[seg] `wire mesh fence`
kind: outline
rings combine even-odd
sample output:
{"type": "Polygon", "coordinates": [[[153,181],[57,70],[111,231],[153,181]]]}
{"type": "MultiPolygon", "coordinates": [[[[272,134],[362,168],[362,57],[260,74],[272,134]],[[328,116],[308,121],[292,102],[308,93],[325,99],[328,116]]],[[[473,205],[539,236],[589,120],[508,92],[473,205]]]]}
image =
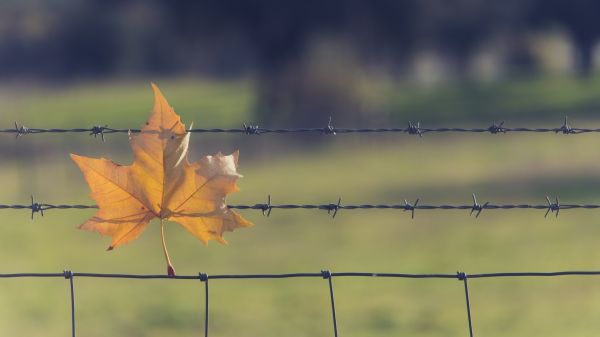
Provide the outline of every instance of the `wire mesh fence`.
{"type": "Polygon", "coordinates": [[[178,280],[200,280],[204,285],[204,336],[209,337],[209,314],[210,310],[209,293],[209,281],[214,282],[218,280],[232,279],[236,280],[251,279],[271,280],[276,279],[311,278],[321,278],[325,280],[328,288],[329,300],[331,307],[332,333],[334,337],[338,337],[338,320],[336,315],[335,302],[336,304],[333,282],[333,278],[390,278],[419,279],[442,279],[457,280],[461,282],[464,289],[465,303],[466,329],[470,337],[474,337],[474,325],[471,313],[471,304],[468,281],[470,279],[513,278],[539,278],[577,276],[600,276],[600,271],[566,271],[544,272],[506,272],[469,274],[460,271],[455,274],[438,273],[434,274],[386,273],[354,272],[333,272],[326,270],[316,273],[261,274],[222,274],[210,275],[202,272],[197,275],[179,275],[175,276],[143,274],[116,274],[75,272],[68,270],[58,273],[22,273],[0,274],[0,279],[5,278],[65,278],[68,282],[69,290],[65,295],[69,297],[71,313],[71,336],[76,337],[76,305],[75,278],[82,278],[120,279],[143,280],[159,279],[178,280]]]}

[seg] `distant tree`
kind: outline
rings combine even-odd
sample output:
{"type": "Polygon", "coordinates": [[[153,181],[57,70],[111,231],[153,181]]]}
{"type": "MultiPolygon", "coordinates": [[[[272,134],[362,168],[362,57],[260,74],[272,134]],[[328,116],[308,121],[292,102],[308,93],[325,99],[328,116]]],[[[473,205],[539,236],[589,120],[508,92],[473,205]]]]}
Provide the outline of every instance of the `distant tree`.
{"type": "Polygon", "coordinates": [[[600,21],[598,17],[600,10],[600,2],[593,0],[537,0],[536,5],[533,7],[529,18],[532,24],[545,27],[549,25],[557,25],[563,27],[570,37],[574,47],[574,68],[580,75],[585,76],[590,75],[594,67],[593,60],[593,55],[594,47],[600,37],[600,21]]]}
{"type": "Polygon", "coordinates": [[[522,9],[528,0],[507,0],[499,1],[477,0],[421,0],[419,3],[422,34],[423,38],[426,42],[442,52],[460,76],[465,76],[468,72],[468,67],[473,55],[481,45],[494,36],[512,34],[519,23],[522,9]]]}
{"type": "Polygon", "coordinates": [[[48,71],[55,76],[108,76],[115,73],[117,61],[120,55],[117,43],[120,29],[115,24],[113,14],[117,11],[113,10],[116,5],[109,1],[105,2],[94,0],[82,5],[76,5],[70,8],[66,8],[62,18],[62,24],[52,33],[53,45],[47,47],[52,56],[52,69],[48,71]]]}
{"type": "MultiPolygon", "coordinates": [[[[576,67],[581,74],[589,74],[593,67],[592,49],[600,35],[600,24],[596,23],[595,15],[600,9],[600,3],[592,0],[505,0],[499,1],[477,0],[253,0],[133,0],[126,2],[115,0],[89,0],[83,2],[61,1],[61,8],[39,11],[52,18],[50,26],[34,40],[23,39],[18,33],[20,25],[16,16],[0,12],[4,27],[0,34],[0,74],[17,74],[24,71],[58,77],[112,75],[120,71],[136,74],[163,73],[189,73],[201,69],[210,69],[219,74],[250,72],[258,79],[257,123],[265,124],[325,125],[328,116],[344,112],[344,119],[361,118],[359,113],[352,115],[349,111],[360,109],[353,92],[347,91],[356,64],[374,63],[387,70],[401,69],[416,49],[429,48],[442,52],[462,76],[466,74],[473,54],[486,41],[499,34],[519,40],[530,27],[563,26],[576,45],[576,67]],[[327,59],[320,68],[308,62],[316,45],[329,47],[330,40],[336,52],[318,56],[327,59]],[[346,105],[337,103],[347,100],[346,105]]],[[[521,53],[515,53],[519,62],[528,66],[521,53]]],[[[526,43],[512,43],[509,48],[517,49],[526,43]]]]}
{"type": "Polygon", "coordinates": [[[301,69],[306,49],[318,34],[338,36],[347,41],[361,53],[371,55],[379,50],[386,50],[396,55],[400,55],[410,49],[407,42],[413,38],[411,26],[414,19],[414,0],[375,0],[371,1],[349,0],[339,0],[319,1],[315,0],[293,1],[261,0],[253,1],[233,0],[229,1],[213,0],[185,1],[161,2],[177,31],[185,36],[191,32],[213,36],[239,35],[241,39],[252,52],[258,76],[258,92],[257,117],[261,123],[280,123],[284,121],[301,125],[325,124],[328,114],[335,115],[336,111],[322,111],[328,107],[315,101],[321,99],[314,92],[325,88],[311,87],[309,75],[301,69]]]}
{"type": "Polygon", "coordinates": [[[301,60],[305,47],[314,33],[339,25],[341,0],[323,1],[310,0],[302,1],[287,1],[265,0],[250,1],[236,0],[227,1],[215,0],[203,0],[199,1],[183,0],[184,1],[165,2],[161,4],[166,10],[178,35],[191,39],[195,38],[193,34],[208,36],[211,41],[219,41],[219,37],[224,38],[238,35],[238,41],[243,41],[250,52],[248,56],[253,58],[258,77],[258,103],[256,109],[261,123],[277,120],[276,111],[281,119],[289,119],[297,113],[284,108],[291,93],[298,93],[298,86],[302,81],[299,72],[293,75],[289,75],[295,64],[301,60]]]}

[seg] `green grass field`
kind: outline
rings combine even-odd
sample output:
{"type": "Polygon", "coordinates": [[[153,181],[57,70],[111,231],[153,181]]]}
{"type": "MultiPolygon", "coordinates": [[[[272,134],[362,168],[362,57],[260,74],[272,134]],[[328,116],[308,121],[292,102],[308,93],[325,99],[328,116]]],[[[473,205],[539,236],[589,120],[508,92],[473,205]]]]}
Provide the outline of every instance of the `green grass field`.
{"type": "MultiPolygon", "coordinates": [[[[191,160],[221,148],[227,151],[240,147],[241,191],[228,199],[231,204],[263,202],[270,193],[274,203],[331,203],[341,196],[343,203],[400,203],[420,197],[423,203],[469,204],[474,191],[482,201],[498,203],[545,203],[545,196],[559,195],[563,203],[598,203],[600,187],[597,135],[427,135],[422,138],[399,135],[342,135],[322,139],[322,146],[285,152],[281,150],[283,137],[294,143],[294,136],[263,135],[254,137],[192,135],[191,160]]],[[[465,211],[417,213],[414,221],[403,211],[340,211],[334,220],[323,211],[274,211],[268,219],[255,210],[242,213],[257,226],[227,234],[228,247],[211,242],[207,247],[174,223],[167,226],[167,240],[178,274],[317,272],[321,270],[426,273],[518,271],[600,270],[598,211],[562,211],[559,219],[533,210],[484,211],[477,220],[465,211]]],[[[77,272],[164,273],[164,265],[156,222],[136,241],[112,252],[104,252],[110,240],[74,228],[94,212],[90,210],[50,211],[31,222],[28,211],[6,210],[0,212],[0,272],[59,272],[67,268],[77,272]]],[[[479,279],[469,281],[475,334],[489,336],[588,336],[600,331],[600,288],[597,277],[567,277],[543,279],[479,279]]],[[[462,283],[454,280],[334,279],[340,336],[464,336],[468,334],[462,283]]],[[[198,336],[203,332],[203,286],[199,281],[75,279],[78,336],[198,336]]],[[[211,336],[332,336],[327,282],[318,278],[285,280],[211,280],[211,336]]],[[[68,157],[69,152],[109,157],[126,165],[131,159],[125,134],[109,135],[105,143],[85,135],[29,135],[19,139],[0,134],[4,156],[0,164],[0,204],[27,203],[31,193],[40,201],[52,203],[91,203],[83,177],[68,157]]],[[[104,84],[81,88],[19,89],[19,95],[2,90],[7,109],[0,117],[0,127],[10,127],[14,119],[31,126],[79,126],[97,122],[117,127],[138,126],[146,117],[153,99],[148,85],[133,82],[112,88],[104,84]]],[[[0,279],[0,336],[67,336],[70,332],[68,281],[58,279],[0,279]]],[[[220,83],[187,81],[157,82],[186,124],[237,127],[240,120],[248,120],[253,98],[251,82],[220,83]]],[[[589,117],[575,121],[577,126],[599,126],[600,121],[589,117]]],[[[547,126],[547,119],[536,122],[547,126]]]]}

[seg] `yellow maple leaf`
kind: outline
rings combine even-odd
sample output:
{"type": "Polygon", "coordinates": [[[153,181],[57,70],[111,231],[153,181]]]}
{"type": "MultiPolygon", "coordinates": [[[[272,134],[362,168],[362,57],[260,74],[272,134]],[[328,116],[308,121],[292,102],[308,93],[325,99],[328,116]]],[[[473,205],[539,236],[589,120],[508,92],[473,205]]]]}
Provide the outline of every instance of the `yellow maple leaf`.
{"type": "Polygon", "coordinates": [[[169,275],[174,275],[174,270],[167,251],[164,236],[164,220],[174,221],[180,224],[193,235],[206,244],[210,240],[226,243],[222,236],[225,231],[232,231],[239,227],[248,227],[253,225],[234,211],[229,209],[225,203],[225,195],[239,190],[235,182],[241,176],[237,171],[238,152],[225,156],[220,153],[213,156],[206,156],[194,163],[189,163],[187,158],[190,133],[186,130],[179,117],[170,106],[156,85],[152,84],[155,97],[154,108],[148,121],[138,134],[130,134],[129,138],[134,155],[134,163],[129,166],[123,166],[103,158],[97,159],[71,154],[71,157],[80,168],[92,192],[91,196],[97,203],[99,209],[95,215],[78,227],[85,230],[94,231],[113,238],[108,251],[135,239],[145,230],[152,219],[157,218],[161,219],[161,238],[169,275]]]}

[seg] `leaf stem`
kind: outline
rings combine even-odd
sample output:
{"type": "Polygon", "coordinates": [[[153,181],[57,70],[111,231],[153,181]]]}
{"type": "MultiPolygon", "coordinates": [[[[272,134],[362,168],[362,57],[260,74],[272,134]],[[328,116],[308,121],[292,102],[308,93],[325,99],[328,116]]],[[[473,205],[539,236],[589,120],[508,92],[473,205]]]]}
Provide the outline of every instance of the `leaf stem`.
{"type": "Polygon", "coordinates": [[[175,276],[175,271],[169,256],[166,244],[164,232],[164,221],[161,217],[160,221],[161,223],[160,229],[161,233],[161,239],[163,251],[167,265],[167,273],[170,277],[175,276]]]}

